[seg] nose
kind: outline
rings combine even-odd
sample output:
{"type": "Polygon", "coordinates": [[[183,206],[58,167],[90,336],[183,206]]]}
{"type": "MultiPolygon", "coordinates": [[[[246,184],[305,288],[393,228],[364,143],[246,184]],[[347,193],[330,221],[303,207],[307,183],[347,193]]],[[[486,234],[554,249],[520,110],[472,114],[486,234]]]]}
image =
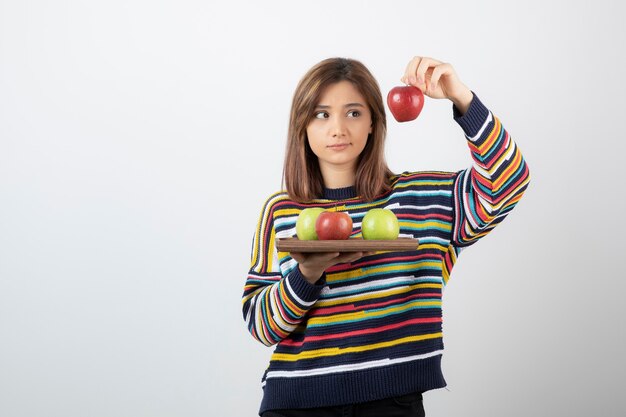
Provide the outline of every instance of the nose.
{"type": "Polygon", "coordinates": [[[331,129],[332,137],[340,137],[345,136],[346,132],[345,131],[345,126],[344,122],[341,117],[335,117],[331,126],[331,129]]]}

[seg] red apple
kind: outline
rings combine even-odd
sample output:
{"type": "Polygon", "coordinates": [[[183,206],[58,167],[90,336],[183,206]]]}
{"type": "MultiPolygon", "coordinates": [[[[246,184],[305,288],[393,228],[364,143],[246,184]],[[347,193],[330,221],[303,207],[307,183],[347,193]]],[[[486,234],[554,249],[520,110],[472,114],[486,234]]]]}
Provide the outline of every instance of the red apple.
{"type": "Polygon", "coordinates": [[[325,211],[317,217],[315,228],[317,235],[320,240],[344,240],[350,237],[352,230],[353,223],[351,217],[345,212],[329,211],[325,211]]]}
{"type": "Polygon", "coordinates": [[[414,86],[397,86],[390,90],[387,97],[387,103],[389,108],[395,119],[399,122],[406,122],[416,119],[422,110],[424,103],[424,96],[421,90],[414,86]]]}

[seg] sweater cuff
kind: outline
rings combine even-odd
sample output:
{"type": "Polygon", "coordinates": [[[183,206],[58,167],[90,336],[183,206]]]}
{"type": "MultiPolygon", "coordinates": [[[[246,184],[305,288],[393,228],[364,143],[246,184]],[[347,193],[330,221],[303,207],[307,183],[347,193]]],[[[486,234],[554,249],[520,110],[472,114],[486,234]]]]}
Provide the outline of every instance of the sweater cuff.
{"type": "Polygon", "coordinates": [[[466,113],[462,115],[457,107],[453,105],[453,113],[454,119],[461,127],[464,131],[465,135],[469,138],[475,137],[483,126],[489,115],[489,111],[480,100],[474,92],[472,92],[473,98],[466,113]]]}
{"type": "Polygon", "coordinates": [[[314,284],[309,283],[302,274],[298,266],[289,274],[287,278],[292,289],[299,298],[307,302],[312,302],[317,300],[322,289],[324,288],[326,275],[324,273],[318,281],[314,284]]]}

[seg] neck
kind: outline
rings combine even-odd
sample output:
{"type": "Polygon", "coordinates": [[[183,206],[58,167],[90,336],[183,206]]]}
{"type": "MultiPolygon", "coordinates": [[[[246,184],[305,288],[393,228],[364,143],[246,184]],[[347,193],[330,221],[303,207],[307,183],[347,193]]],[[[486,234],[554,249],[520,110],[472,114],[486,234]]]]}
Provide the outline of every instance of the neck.
{"type": "Polygon", "coordinates": [[[320,164],[320,168],[323,178],[325,187],[330,189],[341,188],[352,186],[356,184],[356,166],[339,166],[323,164],[320,164]]]}

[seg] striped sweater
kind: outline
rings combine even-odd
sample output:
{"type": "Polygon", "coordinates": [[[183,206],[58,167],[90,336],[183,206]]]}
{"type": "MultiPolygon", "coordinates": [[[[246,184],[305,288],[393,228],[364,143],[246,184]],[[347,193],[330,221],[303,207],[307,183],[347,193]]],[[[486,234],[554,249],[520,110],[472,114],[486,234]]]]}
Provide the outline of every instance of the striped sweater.
{"type": "Polygon", "coordinates": [[[506,217],[522,196],[529,182],[528,168],[517,146],[496,117],[475,96],[468,110],[462,117],[454,107],[454,118],[464,131],[473,161],[471,168],[458,172],[405,172],[392,178],[392,190],[370,202],[359,199],[353,187],[325,190],[323,198],[304,204],[293,202],[284,191],[272,195],[264,205],[253,241],[251,265],[243,293],[243,314],[251,335],[265,345],[277,345],[262,379],[263,398],[260,410],[319,407],[362,402],[446,386],[441,369],[441,358],[443,351],[442,316],[442,293],[460,251],[484,236],[506,217]],[[409,252],[380,252],[349,264],[341,264],[330,267],[316,284],[310,284],[302,276],[295,261],[286,253],[276,251],[276,238],[295,236],[295,221],[301,210],[311,206],[338,209],[349,213],[353,221],[353,237],[359,237],[362,218],[370,208],[389,208],[399,219],[400,235],[419,239],[419,249],[409,252]]]}

